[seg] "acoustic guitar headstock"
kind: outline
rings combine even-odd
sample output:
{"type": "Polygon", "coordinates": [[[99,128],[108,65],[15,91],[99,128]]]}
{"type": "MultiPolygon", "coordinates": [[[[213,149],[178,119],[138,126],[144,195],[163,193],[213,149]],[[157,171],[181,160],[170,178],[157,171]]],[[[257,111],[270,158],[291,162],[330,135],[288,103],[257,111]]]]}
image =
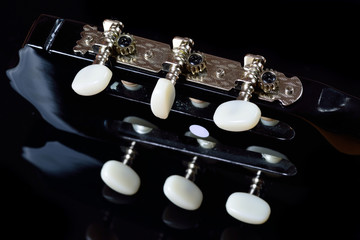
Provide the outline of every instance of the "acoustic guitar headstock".
{"type": "MultiPolygon", "coordinates": [[[[141,188],[141,178],[131,166],[138,153],[154,148],[158,151],[166,150],[175,155],[181,155],[186,159],[183,173],[172,175],[164,181],[163,190],[165,196],[178,207],[188,210],[197,210],[205,197],[196,182],[200,169],[208,167],[234,166],[246,168],[254,175],[248,192],[237,192],[230,195],[225,205],[228,213],[238,220],[252,224],[261,224],[267,221],[271,212],[269,204],[259,196],[264,176],[294,176],[298,172],[295,164],[278,149],[274,150],[266,146],[263,142],[290,143],[295,137],[296,123],[304,120],[324,132],[343,135],[357,147],[359,131],[353,131],[352,126],[333,123],[323,115],[331,112],[337,118],[345,117],[353,123],[360,119],[359,113],[353,110],[360,105],[360,100],[322,84],[267,68],[265,57],[253,54],[243,55],[243,63],[203,52],[195,46],[195,41],[188,37],[174,37],[171,44],[156,41],[124,32],[124,26],[120,21],[106,19],[100,27],[42,15],[33,27],[19,56],[29,61],[19,63],[17,70],[9,70],[8,75],[14,84],[25,76],[26,81],[35,81],[28,76],[38,76],[39,80],[56,88],[57,97],[47,97],[55,102],[60,101],[62,111],[68,111],[72,117],[65,118],[52,108],[25,94],[27,99],[33,103],[46,120],[62,130],[90,137],[114,141],[125,147],[123,159],[105,161],[101,171],[101,178],[111,189],[125,195],[135,195],[141,188]],[[36,72],[38,68],[33,66],[41,63],[43,67],[57,64],[57,71],[48,69],[46,73],[36,72]],[[330,103],[325,100],[334,97],[339,100],[330,103]]],[[[356,153],[356,148],[341,148],[329,139],[330,143],[346,152],[356,153]]]]}
{"type": "MultiPolygon", "coordinates": [[[[205,88],[212,92],[215,99],[220,91],[233,93],[236,101],[227,103],[218,107],[213,118],[216,125],[225,130],[237,132],[251,129],[259,122],[261,114],[260,109],[249,102],[253,94],[257,95],[259,99],[270,102],[279,101],[282,106],[288,106],[294,103],[301,97],[303,90],[301,81],[296,77],[287,78],[283,73],[265,68],[266,59],[262,56],[250,54],[245,56],[243,65],[239,62],[200,52],[194,49],[194,41],[186,37],[174,37],[172,41],[172,47],[168,44],[163,43],[128,34],[122,32],[123,25],[120,21],[105,20],[103,24],[103,32],[97,30],[97,27],[85,26],[80,38],[73,50],[83,56],[87,53],[93,54],[95,59],[92,64],[81,70],[75,77],[72,87],[77,94],[85,96],[94,95],[104,90],[109,84],[112,74],[111,70],[105,65],[113,59],[114,67],[123,65],[137,71],[159,76],[151,95],[150,104],[153,114],[162,119],[167,118],[174,103],[175,97],[175,86],[178,80],[183,83],[189,82],[188,88],[196,88],[187,90],[189,92],[195,91],[200,88],[205,88]],[[230,109],[231,115],[223,113],[229,112],[230,109]],[[237,112],[231,112],[234,108],[237,112]]],[[[191,98],[192,104],[200,108],[205,107],[209,104],[201,99],[191,98]]],[[[134,82],[121,81],[128,90],[138,90],[134,82]]]]}

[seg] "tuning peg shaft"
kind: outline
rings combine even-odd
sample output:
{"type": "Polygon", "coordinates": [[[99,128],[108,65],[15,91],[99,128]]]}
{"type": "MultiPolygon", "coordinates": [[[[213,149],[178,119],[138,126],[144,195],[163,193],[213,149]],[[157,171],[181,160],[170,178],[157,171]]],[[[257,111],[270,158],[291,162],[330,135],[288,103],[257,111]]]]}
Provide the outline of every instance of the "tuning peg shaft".
{"type": "Polygon", "coordinates": [[[92,65],[87,66],[80,70],[76,75],[71,85],[73,90],[78,94],[84,96],[91,96],[99,93],[103,91],[108,85],[112,77],[112,71],[105,65],[108,59],[113,51],[114,46],[117,45],[117,42],[122,30],[123,26],[122,22],[116,21],[111,21],[107,20],[109,21],[105,21],[106,25],[104,24],[105,31],[102,37],[104,43],[99,43],[93,46],[97,49],[97,54],[94,61],[92,65]]]}
{"type": "Polygon", "coordinates": [[[162,119],[166,119],[168,116],[175,99],[175,87],[176,82],[180,75],[190,53],[192,47],[194,43],[191,39],[187,38],[175,37],[173,40],[173,60],[167,64],[170,64],[169,71],[166,76],[166,78],[162,78],[158,79],[157,83],[153,91],[150,102],[151,110],[155,116],[162,119]]]}

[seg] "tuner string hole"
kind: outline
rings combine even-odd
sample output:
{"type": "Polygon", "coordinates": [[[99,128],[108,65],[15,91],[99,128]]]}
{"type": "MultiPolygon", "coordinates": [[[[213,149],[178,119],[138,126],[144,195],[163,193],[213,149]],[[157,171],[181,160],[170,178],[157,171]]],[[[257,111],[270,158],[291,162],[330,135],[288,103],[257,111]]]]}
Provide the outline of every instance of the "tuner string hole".
{"type": "Polygon", "coordinates": [[[209,106],[210,104],[211,103],[202,100],[190,97],[189,98],[189,99],[194,107],[199,108],[205,108],[209,106]]]}
{"type": "Polygon", "coordinates": [[[269,127],[273,127],[277,125],[280,121],[272,118],[262,116],[260,120],[262,124],[269,127]]]}
{"type": "Polygon", "coordinates": [[[132,82],[131,82],[123,80],[121,80],[121,82],[126,89],[132,91],[136,91],[140,89],[143,86],[132,82]]]}

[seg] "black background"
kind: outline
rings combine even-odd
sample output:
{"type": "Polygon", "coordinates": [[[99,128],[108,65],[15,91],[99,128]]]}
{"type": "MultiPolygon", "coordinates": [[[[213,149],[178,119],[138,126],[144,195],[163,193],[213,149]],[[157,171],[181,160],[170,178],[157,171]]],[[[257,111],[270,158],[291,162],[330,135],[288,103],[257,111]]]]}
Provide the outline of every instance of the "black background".
{"type": "MultiPolygon", "coordinates": [[[[5,71],[13,62],[33,21],[42,13],[100,25],[105,18],[117,18],[125,24],[126,31],[163,42],[170,42],[175,35],[192,37],[196,46],[203,51],[241,61],[246,52],[264,55],[271,67],[332,85],[356,96],[360,96],[358,70],[360,3],[356,1],[256,1],[251,2],[221,1],[157,2],[151,1],[4,1],[0,8],[1,33],[0,118],[2,140],[0,174],[2,234],[12,239],[36,238],[41,239],[84,239],[88,224],[103,219],[105,209],[110,207],[91,195],[81,196],[81,188],[88,189],[90,184],[100,186],[99,178],[91,178],[98,175],[91,172],[68,179],[57,179],[48,184],[46,178],[21,157],[22,145],[30,143],[37,130],[36,124],[43,124],[30,105],[10,88],[5,71]]],[[[283,187],[273,191],[272,196],[277,195],[278,202],[274,204],[274,219],[263,226],[250,226],[238,224],[223,213],[223,208],[214,210],[216,218],[203,221],[203,231],[174,231],[159,223],[154,223],[151,216],[156,215],[156,207],[145,214],[140,213],[147,207],[135,205],[129,208],[122,206],[115,209],[115,215],[122,219],[116,224],[118,236],[133,240],[141,232],[145,233],[140,239],[188,239],[192,237],[202,239],[221,239],[221,230],[229,226],[238,239],[292,239],[310,237],[325,237],[337,235],[343,239],[360,239],[359,203],[358,190],[360,182],[358,178],[359,157],[339,154],[314,132],[310,131],[309,136],[298,136],[308,140],[307,144],[298,145],[303,162],[299,164],[299,175],[290,180],[284,178],[283,187]],[[142,227],[136,227],[137,220],[142,227]]],[[[54,132],[55,137],[68,138],[67,134],[54,132]]],[[[157,206],[165,200],[155,200],[157,206]]],[[[86,145],[92,144],[84,140],[86,145]]]]}

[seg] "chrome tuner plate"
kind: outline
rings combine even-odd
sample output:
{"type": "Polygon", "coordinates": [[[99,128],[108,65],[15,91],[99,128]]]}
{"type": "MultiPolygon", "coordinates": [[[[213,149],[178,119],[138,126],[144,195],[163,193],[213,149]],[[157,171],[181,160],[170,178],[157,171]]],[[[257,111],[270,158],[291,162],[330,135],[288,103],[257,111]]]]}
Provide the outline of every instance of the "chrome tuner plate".
{"type": "MultiPolygon", "coordinates": [[[[226,91],[238,88],[239,82],[246,85],[252,85],[254,89],[253,93],[258,95],[259,99],[270,102],[278,101],[284,106],[290,105],[297,101],[301,96],[303,91],[302,83],[298,77],[287,78],[283,73],[272,70],[263,69],[263,64],[266,62],[264,57],[256,55],[249,54],[245,56],[243,68],[240,62],[204,53],[195,52],[202,56],[206,61],[206,66],[201,66],[201,71],[194,71],[190,70],[181,72],[187,81],[226,91]],[[263,62],[259,68],[255,67],[256,71],[254,76],[249,77],[249,68],[251,72],[252,61],[260,58],[263,62]],[[266,72],[270,72],[274,75],[270,76],[266,72]],[[273,83],[268,81],[274,81],[273,83]]],[[[170,72],[174,63],[174,55],[170,45],[168,44],[148,39],[133,35],[130,37],[137,43],[134,51],[127,55],[117,54],[113,54],[117,63],[136,68],[137,69],[154,73],[158,73],[161,71],[170,72]]],[[[97,49],[103,45],[103,43],[107,41],[106,36],[106,32],[114,22],[113,20],[106,20],[103,22],[104,32],[99,31],[96,27],[85,25],[81,34],[81,39],[77,41],[73,51],[83,55],[88,52],[91,54],[98,54],[97,49]]],[[[187,69],[194,69],[189,65],[187,69]]]]}

